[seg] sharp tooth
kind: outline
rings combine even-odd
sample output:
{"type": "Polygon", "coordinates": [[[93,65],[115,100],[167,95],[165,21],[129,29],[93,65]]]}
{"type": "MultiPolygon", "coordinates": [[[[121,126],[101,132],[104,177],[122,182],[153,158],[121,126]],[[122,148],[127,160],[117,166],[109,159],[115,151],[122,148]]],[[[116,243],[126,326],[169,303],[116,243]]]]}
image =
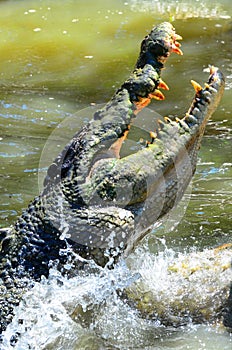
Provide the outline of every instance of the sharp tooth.
{"type": "Polygon", "coordinates": [[[182,36],[179,35],[175,33],[173,37],[175,41],[176,40],[182,40],[183,39],[182,36]]]}
{"type": "Polygon", "coordinates": [[[161,130],[165,127],[165,124],[162,120],[158,119],[158,123],[161,130]]]}
{"type": "Polygon", "coordinates": [[[186,114],[184,118],[186,121],[194,124],[197,122],[197,118],[195,118],[192,114],[186,113],[186,114]]]}
{"type": "Polygon", "coordinates": [[[169,90],[169,88],[167,84],[161,79],[159,81],[158,88],[161,88],[165,90],[169,90]]]}
{"type": "Polygon", "coordinates": [[[151,131],[150,133],[150,137],[153,139],[155,139],[157,136],[156,132],[151,131]]]}
{"type": "Polygon", "coordinates": [[[216,92],[217,94],[217,90],[211,86],[209,86],[209,90],[210,92],[215,94],[216,92]]]}
{"type": "Polygon", "coordinates": [[[192,86],[193,84],[194,89],[197,93],[201,91],[202,89],[201,85],[195,81],[193,80],[191,80],[192,86]]]}
{"type": "Polygon", "coordinates": [[[183,53],[179,47],[177,47],[173,42],[172,47],[172,52],[176,53],[180,55],[183,55],[183,53]]]}
{"type": "Polygon", "coordinates": [[[210,70],[210,75],[211,75],[217,72],[217,67],[215,67],[212,65],[209,66],[210,70]]]}
{"type": "Polygon", "coordinates": [[[164,117],[164,119],[167,123],[171,123],[173,121],[168,117],[164,117]]]}
{"type": "Polygon", "coordinates": [[[165,95],[164,97],[163,93],[156,89],[153,93],[149,94],[149,98],[153,98],[159,100],[163,100],[165,99],[165,95]]]}
{"type": "Polygon", "coordinates": [[[202,115],[202,114],[198,107],[194,107],[193,112],[192,110],[192,114],[195,118],[200,119],[202,115]]]}
{"type": "Polygon", "coordinates": [[[182,125],[181,126],[184,130],[185,131],[189,131],[189,127],[185,121],[183,117],[183,119],[176,118],[176,121],[180,124],[178,125],[182,125]]]}

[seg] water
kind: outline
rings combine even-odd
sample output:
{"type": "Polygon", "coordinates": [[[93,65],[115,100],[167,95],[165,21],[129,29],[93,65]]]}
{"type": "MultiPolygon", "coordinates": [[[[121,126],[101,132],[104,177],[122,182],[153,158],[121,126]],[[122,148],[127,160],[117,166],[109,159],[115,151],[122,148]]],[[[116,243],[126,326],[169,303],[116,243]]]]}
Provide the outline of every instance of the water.
{"type": "MultiPolygon", "coordinates": [[[[232,167],[231,157],[232,135],[231,101],[232,75],[231,46],[232,36],[231,17],[231,1],[176,1],[112,1],[100,0],[94,3],[90,1],[11,1],[0,1],[0,15],[1,19],[0,42],[1,57],[0,62],[0,109],[1,140],[0,148],[1,166],[0,226],[6,227],[13,223],[21,211],[38,192],[41,185],[41,174],[45,173],[49,155],[43,163],[45,153],[57,154],[68,137],[72,136],[91,115],[79,112],[73,124],[67,123],[77,111],[106,102],[129,74],[136,60],[141,40],[154,24],[165,20],[172,21],[177,30],[183,37],[183,57],[173,55],[169,60],[163,73],[163,78],[170,88],[164,101],[153,103],[149,108],[162,115],[182,115],[186,110],[193,95],[190,79],[195,79],[201,83],[208,78],[203,71],[211,63],[222,69],[227,79],[224,97],[217,111],[208,125],[200,153],[198,168],[184,202],[188,207],[184,205],[178,208],[179,216],[175,213],[141,243],[140,259],[145,250],[151,268],[140,270],[136,264],[139,256],[135,254],[130,256],[130,269],[122,261],[113,272],[92,267],[82,275],[66,280],[53,268],[48,279],[39,284],[26,296],[5,336],[5,349],[10,349],[9,340],[15,329],[19,330],[18,319],[23,313],[28,326],[26,333],[21,327],[22,337],[15,348],[20,349],[91,349],[209,349],[231,349],[232,337],[219,325],[195,325],[190,322],[186,325],[175,329],[162,326],[159,322],[141,318],[136,310],[118,296],[116,290],[127,286],[146,270],[148,280],[155,281],[152,270],[154,259],[158,257],[159,266],[165,266],[170,258],[169,251],[188,257],[192,248],[198,252],[231,241],[232,167]],[[48,138],[53,135],[51,151],[47,152],[48,138]],[[59,127],[64,133],[51,133],[59,127]]],[[[171,280],[170,288],[175,287],[178,283],[171,280]]],[[[154,281],[149,288],[156,290],[154,281]]],[[[228,281],[232,278],[228,269],[228,281]]],[[[198,291],[203,289],[200,283],[198,291]]]]}
{"type": "MultiPolygon", "coordinates": [[[[196,325],[190,320],[183,325],[176,328],[162,325],[158,319],[151,320],[141,317],[136,308],[132,307],[119,296],[119,291],[129,287],[133,291],[133,283],[141,283],[141,274],[143,283],[149,287],[149,291],[153,293],[157,309],[164,307],[167,311],[171,302],[174,307],[175,302],[180,303],[180,294],[176,289],[181,288],[183,297],[189,302],[198,306],[199,296],[203,307],[207,304],[204,297],[209,299],[208,304],[212,296],[217,301],[214,287],[226,285],[226,278],[232,278],[232,272],[228,269],[224,276],[219,275],[220,266],[215,264],[215,269],[206,273],[206,264],[210,265],[212,261],[212,251],[205,251],[200,257],[196,252],[192,253],[190,270],[194,269],[196,264],[203,266],[202,275],[197,274],[194,282],[194,273],[183,269],[183,261],[187,262],[186,254],[181,254],[178,258],[173,250],[164,250],[155,256],[141,248],[130,259],[131,270],[127,267],[123,261],[116,266],[114,270],[109,270],[90,265],[87,270],[70,279],[63,277],[55,268],[51,268],[48,280],[44,279],[25,295],[19,307],[11,325],[7,329],[2,347],[3,350],[11,348],[12,336],[17,330],[21,335],[14,349],[91,349],[216,349],[231,349],[232,337],[219,324],[207,325],[196,325]],[[168,267],[173,269],[177,267],[181,272],[170,274],[168,267]],[[192,282],[183,275],[187,272],[191,276],[192,282]],[[204,283],[204,291],[198,286],[204,283]],[[23,324],[19,321],[23,317],[23,324]]],[[[223,259],[224,267],[230,261],[231,251],[223,259]]],[[[147,287],[140,287],[140,294],[146,297],[147,287]]],[[[214,301],[210,307],[214,309],[214,301]]]]}

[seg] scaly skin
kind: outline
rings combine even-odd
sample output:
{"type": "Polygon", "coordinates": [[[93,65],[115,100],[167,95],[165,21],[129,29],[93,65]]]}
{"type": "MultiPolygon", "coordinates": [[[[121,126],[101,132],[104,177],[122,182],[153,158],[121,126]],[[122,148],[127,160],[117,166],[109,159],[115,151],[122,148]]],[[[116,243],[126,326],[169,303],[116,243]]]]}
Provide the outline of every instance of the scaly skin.
{"type": "Polygon", "coordinates": [[[32,281],[39,281],[42,275],[47,276],[52,261],[62,270],[67,261],[73,264],[72,273],[83,265],[83,259],[94,259],[96,263],[102,266],[112,264],[123,253],[125,257],[137,242],[154,222],[170,210],[182,196],[195,170],[197,154],[206,123],[218,104],[224,88],[224,80],[222,72],[212,67],[208,83],[203,89],[194,83],[196,94],[188,113],[182,120],[161,122],[159,129],[151,133],[151,140],[145,148],[134,154],[120,159],[120,147],[130,128],[131,123],[141,109],[149,103],[152,98],[163,99],[164,97],[159,88],[167,89],[167,85],[160,79],[161,70],[172,51],[182,55],[177,39],[181,39],[170,23],[162,23],[153,29],[149,35],[143,40],[139,57],[134,71],[103,109],[95,113],[92,120],[72,139],[48,170],[43,193],[34,200],[23,213],[14,226],[2,241],[0,254],[1,302],[1,329],[4,330],[12,318],[14,306],[18,304],[24,291],[32,285],[32,281]]]}

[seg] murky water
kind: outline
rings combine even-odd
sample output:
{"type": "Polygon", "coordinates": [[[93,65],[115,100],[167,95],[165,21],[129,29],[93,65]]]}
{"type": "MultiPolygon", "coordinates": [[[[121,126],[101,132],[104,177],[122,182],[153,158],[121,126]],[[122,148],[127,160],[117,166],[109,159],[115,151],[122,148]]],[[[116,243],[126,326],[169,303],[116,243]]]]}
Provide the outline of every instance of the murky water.
{"type": "MultiPolygon", "coordinates": [[[[201,149],[198,167],[185,200],[188,207],[185,213],[180,206],[181,216],[177,219],[176,212],[140,245],[151,258],[159,254],[159,249],[187,254],[191,246],[198,250],[231,242],[232,199],[232,163],[231,159],[232,137],[231,99],[232,81],[232,62],[231,58],[232,28],[231,19],[232,13],[230,0],[218,1],[161,1],[149,0],[143,1],[83,0],[49,1],[18,1],[0,1],[0,75],[1,79],[0,90],[0,147],[1,167],[0,226],[6,227],[13,223],[22,210],[39,191],[41,179],[49,162],[67,140],[90,117],[89,106],[106,102],[129,74],[136,60],[141,40],[154,24],[164,21],[172,21],[177,30],[183,37],[184,57],[174,56],[170,58],[162,77],[170,87],[165,101],[153,103],[149,108],[162,115],[182,115],[186,110],[193,95],[190,79],[194,79],[202,83],[208,78],[204,70],[210,63],[219,66],[226,76],[226,90],[221,104],[208,125],[201,149]],[[61,129],[61,133],[51,132],[61,129]],[[87,108],[84,112],[75,112],[87,108]]],[[[161,326],[156,322],[140,318],[136,311],[118,297],[116,290],[125,287],[137,278],[136,254],[130,258],[130,270],[122,261],[114,271],[101,270],[96,273],[91,271],[67,281],[53,269],[49,280],[37,285],[27,296],[6,335],[5,349],[11,348],[8,341],[13,332],[18,328],[17,317],[23,313],[28,323],[28,329],[17,344],[16,349],[128,349],[205,349],[212,350],[231,349],[232,337],[219,325],[188,325],[175,329],[161,326]]],[[[166,264],[168,257],[164,255],[159,264],[166,264]]]]}

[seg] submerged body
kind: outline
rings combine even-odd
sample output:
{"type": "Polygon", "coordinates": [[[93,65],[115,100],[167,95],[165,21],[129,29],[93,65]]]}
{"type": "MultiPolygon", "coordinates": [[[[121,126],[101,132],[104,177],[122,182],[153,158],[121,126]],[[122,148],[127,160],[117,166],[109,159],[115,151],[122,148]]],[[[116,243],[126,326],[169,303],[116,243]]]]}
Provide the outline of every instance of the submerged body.
{"type": "Polygon", "coordinates": [[[129,131],[131,123],[141,109],[149,103],[152,98],[164,99],[158,88],[167,89],[167,85],[160,79],[161,69],[172,51],[181,54],[178,41],[179,37],[170,23],[162,23],[153,29],[142,43],[139,58],[134,71],[103,109],[95,113],[92,120],[75,136],[49,168],[43,192],[31,202],[13,228],[5,232],[5,237],[2,241],[0,255],[1,301],[1,329],[4,330],[12,318],[14,308],[19,302],[25,289],[33,285],[33,281],[39,281],[42,275],[48,276],[50,267],[55,263],[61,271],[67,262],[72,265],[72,273],[90,258],[101,266],[110,265],[123,253],[125,257],[138,240],[142,238],[150,227],[179,201],[194,173],[197,159],[197,154],[207,121],[218,105],[224,88],[224,76],[217,68],[211,67],[209,80],[204,89],[194,83],[196,95],[188,112],[185,117],[174,121],[166,118],[164,123],[160,121],[158,130],[151,132],[151,139],[143,149],[124,158],[120,158],[120,148],[129,131]]]}
{"type": "Polygon", "coordinates": [[[127,298],[129,303],[136,307],[142,315],[149,319],[161,320],[164,325],[178,326],[190,323],[213,323],[220,322],[223,316],[225,325],[227,324],[229,315],[226,310],[229,305],[228,297],[229,295],[229,280],[232,280],[231,258],[232,252],[232,244],[225,244],[214,249],[205,249],[201,251],[193,250],[187,253],[178,253],[170,249],[165,250],[156,254],[152,255],[145,251],[141,255],[141,252],[135,252],[136,259],[130,259],[129,263],[138,271],[141,277],[138,281],[130,285],[124,292],[125,297],[127,298]]]}

